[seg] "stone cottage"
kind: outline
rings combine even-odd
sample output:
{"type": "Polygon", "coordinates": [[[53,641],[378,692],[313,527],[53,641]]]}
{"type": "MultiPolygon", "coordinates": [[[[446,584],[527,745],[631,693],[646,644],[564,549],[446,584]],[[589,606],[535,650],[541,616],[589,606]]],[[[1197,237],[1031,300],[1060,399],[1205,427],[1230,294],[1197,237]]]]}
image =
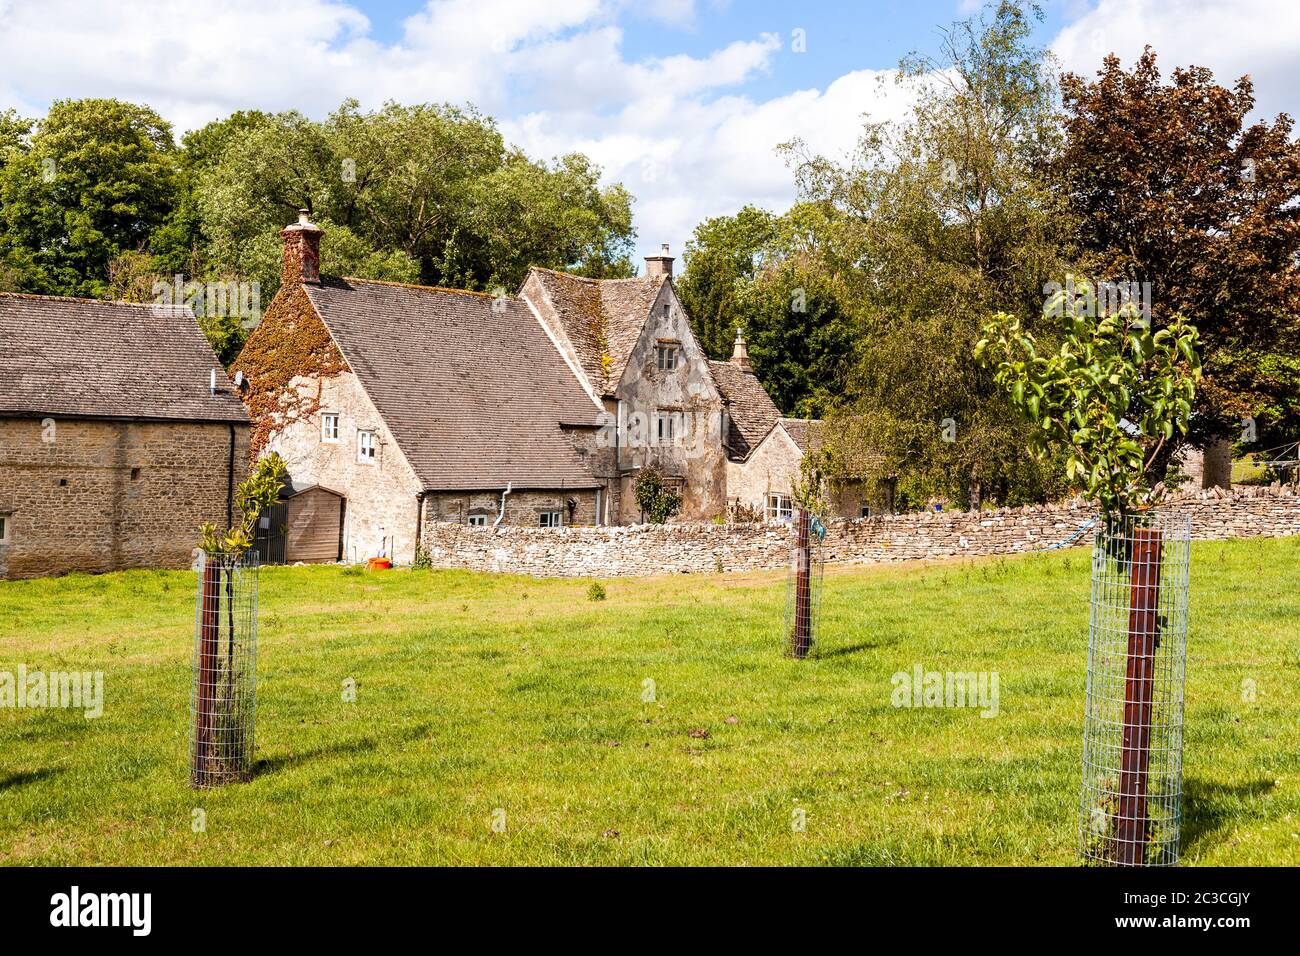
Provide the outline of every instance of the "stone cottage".
{"type": "Polygon", "coordinates": [[[246,472],[251,421],[189,308],[0,293],[0,578],[21,578],[78,571],[99,572],[130,568],[188,566],[203,522],[229,526],[235,488],[246,472]]]}
{"type": "Polygon", "coordinates": [[[742,338],[730,363],[708,360],[672,284],[672,256],[648,256],[645,276],[616,280],[589,279],[533,267],[514,296],[319,275],[321,231],[305,215],[284,230],[282,285],[234,367],[246,376],[255,454],[276,451],[287,460],[294,494],[309,488],[325,504],[328,533],[290,515],[292,533],[312,538],[324,555],[327,534],[337,535],[337,551],[350,561],[380,555],[410,562],[429,524],[563,526],[628,524],[641,519],[633,490],[638,470],[652,464],[683,497],[679,520],[707,520],[726,513],[739,497],[732,477],[781,417],[750,368],[742,338]]]}

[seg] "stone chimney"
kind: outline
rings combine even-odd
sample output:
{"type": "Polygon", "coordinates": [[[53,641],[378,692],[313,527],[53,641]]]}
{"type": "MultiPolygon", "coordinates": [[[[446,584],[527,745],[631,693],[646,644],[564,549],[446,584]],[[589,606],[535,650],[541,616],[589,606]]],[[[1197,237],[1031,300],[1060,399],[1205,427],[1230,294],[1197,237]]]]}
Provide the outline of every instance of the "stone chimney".
{"type": "Polygon", "coordinates": [[[664,276],[671,278],[674,259],[669,253],[669,245],[665,242],[661,247],[661,253],[657,256],[649,256],[645,257],[647,277],[664,276]]]}
{"type": "Polygon", "coordinates": [[[323,229],[309,221],[307,209],[300,209],[298,222],[283,229],[280,234],[283,241],[282,286],[304,283],[319,284],[320,280],[319,266],[320,246],[323,229]]]}
{"type": "Polygon", "coordinates": [[[733,354],[729,362],[752,374],[752,367],[748,355],[746,342],[743,336],[742,329],[737,326],[737,336],[734,345],[733,354]]]}

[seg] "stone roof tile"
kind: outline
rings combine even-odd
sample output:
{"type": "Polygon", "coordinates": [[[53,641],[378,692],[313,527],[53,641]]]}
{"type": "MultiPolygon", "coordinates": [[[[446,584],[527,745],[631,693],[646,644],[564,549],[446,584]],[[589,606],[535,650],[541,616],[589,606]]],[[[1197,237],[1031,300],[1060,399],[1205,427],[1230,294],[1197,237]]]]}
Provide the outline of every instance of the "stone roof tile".
{"type": "Polygon", "coordinates": [[[0,415],[178,420],[247,423],[249,419],[243,405],[188,307],[0,293],[0,415]],[[216,394],[210,390],[211,375],[216,371],[216,394]]]}
{"type": "Polygon", "coordinates": [[[321,284],[304,286],[310,299],[427,490],[493,490],[511,482],[514,488],[594,488],[600,486],[559,425],[594,425],[600,410],[587,396],[525,303],[516,298],[357,279],[323,279],[321,284]]]}

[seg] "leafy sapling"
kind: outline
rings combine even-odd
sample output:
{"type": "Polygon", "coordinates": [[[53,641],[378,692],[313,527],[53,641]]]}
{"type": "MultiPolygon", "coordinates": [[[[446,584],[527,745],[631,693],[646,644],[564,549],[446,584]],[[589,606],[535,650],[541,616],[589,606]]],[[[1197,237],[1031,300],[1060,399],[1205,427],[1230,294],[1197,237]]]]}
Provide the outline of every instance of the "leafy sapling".
{"type": "Polygon", "coordinates": [[[995,380],[1008,392],[1012,402],[1034,425],[1031,450],[1041,459],[1053,452],[1065,453],[1066,479],[1081,481],[1086,499],[1094,501],[1109,518],[1138,512],[1157,502],[1164,487],[1151,484],[1150,472],[1162,449],[1177,433],[1186,434],[1201,367],[1197,352],[1198,330],[1181,315],[1156,331],[1131,303],[1108,314],[1094,315],[1094,299],[1087,284],[1074,280],[1046,309],[1065,317],[1065,338],[1056,354],[1040,355],[1037,341],[1014,317],[1001,313],[986,325],[974,356],[995,370],[995,380]]]}
{"type": "Polygon", "coordinates": [[[200,526],[203,550],[210,553],[242,554],[252,548],[256,525],[261,514],[277,502],[287,476],[287,466],[282,457],[274,452],[259,461],[252,474],[239,485],[236,496],[236,504],[240,513],[240,524],[220,533],[212,522],[200,526]]]}

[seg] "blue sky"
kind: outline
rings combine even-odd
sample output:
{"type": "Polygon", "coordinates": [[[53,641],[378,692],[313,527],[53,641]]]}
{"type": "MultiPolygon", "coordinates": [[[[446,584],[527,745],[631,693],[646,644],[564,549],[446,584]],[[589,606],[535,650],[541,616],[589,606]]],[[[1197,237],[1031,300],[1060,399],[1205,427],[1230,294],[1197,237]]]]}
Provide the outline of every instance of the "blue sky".
{"type": "MultiPolygon", "coordinates": [[[[372,108],[386,101],[472,103],[499,120],[505,136],[537,158],[578,150],[634,193],[639,251],[646,254],[667,241],[678,251],[701,218],[733,212],[747,202],[781,210],[796,198],[791,174],[773,147],[798,136],[817,152],[841,156],[853,147],[865,113],[875,119],[903,119],[909,107],[907,91],[887,81],[899,58],[914,49],[935,52],[939,26],[978,11],[978,0],[872,0],[794,3],[768,0],[296,0],[0,0],[0,105],[39,117],[55,98],[111,95],[151,105],[183,132],[238,109],[297,110],[319,119],[349,96],[372,108]],[[802,30],[806,52],[792,50],[794,32],[802,30]]],[[[1108,50],[1131,62],[1150,42],[1166,67],[1192,63],[1211,67],[1224,83],[1246,72],[1256,80],[1260,113],[1300,112],[1300,0],[1046,0],[1037,39],[1068,68],[1091,73],[1108,50]]]]}

